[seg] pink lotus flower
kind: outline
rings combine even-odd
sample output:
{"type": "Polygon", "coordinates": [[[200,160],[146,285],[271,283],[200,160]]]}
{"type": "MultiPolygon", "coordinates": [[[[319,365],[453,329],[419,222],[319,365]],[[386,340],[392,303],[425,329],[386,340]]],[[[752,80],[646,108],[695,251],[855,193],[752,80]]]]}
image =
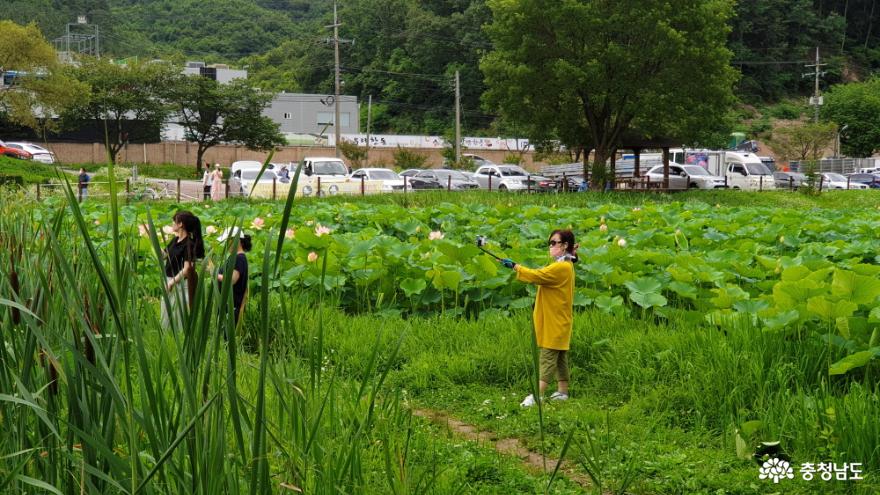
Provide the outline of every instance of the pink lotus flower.
{"type": "Polygon", "coordinates": [[[600,232],[607,232],[608,228],[607,225],[603,223],[599,227],[600,232]]]}
{"type": "Polygon", "coordinates": [[[149,233],[149,229],[147,225],[145,224],[139,224],[138,227],[139,235],[142,237],[147,237],[149,233]]]}
{"type": "Polygon", "coordinates": [[[309,253],[307,257],[308,261],[312,263],[316,262],[318,258],[318,254],[313,251],[309,253]]]}
{"type": "Polygon", "coordinates": [[[100,222],[97,218],[95,221],[94,219],[94,224],[96,225],[100,225],[100,222]]]}
{"type": "Polygon", "coordinates": [[[263,227],[265,223],[263,219],[259,217],[255,217],[251,223],[251,225],[254,229],[261,230],[263,227]]]}
{"type": "Polygon", "coordinates": [[[174,227],[171,225],[167,225],[162,227],[162,232],[167,235],[170,235],[174,233],[174,227]]]}
{"type": "Polygon", "coordinates": [[[442,232],[438,231],[433,231],[429,233],[428,238],[430,240],[437,240],[442,239],[444,238],[444,234],[442,232]]]}
{"type": "Polygon", "coordinates": [[[288,239],[293,239],[295,235],[295,230],[291,228],[288,228],[285,232],[285,237],[288,239]]]}
{"type": "Polygon", "coordinates": [[[622,238],[617,241],[617,245],[622,248],[625,248],[627,244],[626,240],[622,238]]]}
{"type": "Polygon", "coordinates": [[[326,234],[330,234],[331,230],[329,227],[323,226],[319,223],[315,229],[315,235],[319,237],[326,234]]]}
{"type": "Polygon", "coordinates": [[[217,232],[217,228],[214,226],[209,226],[207,227],[206,228],[206,232],[207,234],[212,235],[216,233],[217,232]]]}

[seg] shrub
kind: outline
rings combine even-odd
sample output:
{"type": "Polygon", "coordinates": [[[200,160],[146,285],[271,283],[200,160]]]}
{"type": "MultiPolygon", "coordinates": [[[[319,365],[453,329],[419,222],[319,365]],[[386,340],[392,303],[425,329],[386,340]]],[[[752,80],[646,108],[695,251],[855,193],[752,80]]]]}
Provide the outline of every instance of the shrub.
{"type": "Polygon", "coordinates": [[[351,163],[352,168],[356,169],[362,167],[367,157],[367,149],[352,142],[344,140],[341,140],[339,148],[342,153],[351,163]]]}
{"type": "Polygon", "coordinates": [[[522,155],[513,153],[509,153],[503,159],[502,163],[507,164],[521,165],[523,161],[522,155]]]}
{"type": "Polygon", "coordinates": [[[427,160],[427,156],[421,153],[417,152],[398,146],[396,151],[394,153],[394,158],[395,166],[401,169],[418,168],[422,168],[427,160]]]}

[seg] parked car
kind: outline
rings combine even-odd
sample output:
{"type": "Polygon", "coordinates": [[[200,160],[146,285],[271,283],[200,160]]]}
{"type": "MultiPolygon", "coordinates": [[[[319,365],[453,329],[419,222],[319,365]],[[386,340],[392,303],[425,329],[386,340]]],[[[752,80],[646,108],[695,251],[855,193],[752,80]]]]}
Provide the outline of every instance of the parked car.
{"type": "MultiPolygon", "coordinates": [[[[431,183],[436,183],[437,187],[423,187],[427,189],[435,189],[474,190],[478,189],[479,185],[477,181],[466,176],[461,171],[446,169],[429,169],[421,172],[415,176],[410,180],[410,184],[415,184],[416,182],[431,183]]],[[[421,188],[414,185],[415,190],[421,188]]]]}
{"type": "Polygon", "coordinates": [[[556,181],[543,176],[529,173],[521,167],[514,165],[487,165],[478,168],[474,176],[481,189],[488,189],[491,182],[491,189],[501,191],[521,191],[530,189],[536,191],[552,191],[556,189],[556,181]]]}
{"type": "Polygon", "coordinates": [[[259,180],[257,177],[260,171],[259,169],[242,169],[239,179],[241,195],[249,195],[253,186],[257,183],[271,183],[278,180],[278,178],[275,172],[270,170],[265,170],[259,178],[259,180]]]}
{"type": "MultiPolygon", "coordinates": [[[[468,161],[473,162],[474,167],[476,168],[487,165],[495,165],[495,163],[488,159],[475,154],[466,153],[462,153],[461,157],[463,162],[468,161]]],[[[449,168],[451,164],[449,159],[444,159],[442,167],[445,168],[449,168]]]]}
{"type": "Polygon", "coordinates": [[[870,173],[856,173],[848,176],[851,182],[855,182],[867,185],[870,188],[880,188],[880,174],[870,173]]]}
{"type": "MultiPolygon", "coordinates": [[[[724,177],[712,175],[704,167],[697,165],[680,165],[671,163],[669,166],[669,189],[683,189],[692,188],[707,189],[726,188],[724,177]]],[[[663,182],[663,165],[658,165],[651,168],[646,175],[653,182],[663,182]]]]}
{"type": "Polygon", "coordinates": [[[28,160],[32,158],[31,153],[17,148],[8,146],[7,144],[0,140],[0,156],[5,156],[13,158],[28,160]]]}
{"type": "Polygon", "coordinates": [[[14,148],[31,154],[33,160],[44,163],[51,164],[55,163],[55,156],[53,152],[35,144],[24,142],[6,142],[6,147],[10,148],[14,148]]]}
{"type": "Polygon", "coordinates": [[[860,183],[848,181],[846,177],[840,174],[828,172],[824,172],[819,174],[822,178],[820,185],[821,189],[868,189],[868,185],[860,183]]]}
{"type": "Polygon", "coordinates": [[[416,175],[422,171],[424,169],[418,169],[412,168],[414,169],[407,169],[398,174],[401,177],[412,177],[416,175]]]}
{"type": "Polygon", "coordinates": [[[350,175],[350,179],[358,181],[363,177],[365,181],[372,181],[381,182],[381,191],[389,192],[403,190],[404,186],[403,179],[396,173],[392,170],[385,168],[363,168],[355,171],[350,175]]]}
{"type": "Polygon", "coordinates": [[[785,171],[778,171],[773,173],[774,181],[777,189],[796,189],[805,183],[806,177],[804,173],[785,171]]]}

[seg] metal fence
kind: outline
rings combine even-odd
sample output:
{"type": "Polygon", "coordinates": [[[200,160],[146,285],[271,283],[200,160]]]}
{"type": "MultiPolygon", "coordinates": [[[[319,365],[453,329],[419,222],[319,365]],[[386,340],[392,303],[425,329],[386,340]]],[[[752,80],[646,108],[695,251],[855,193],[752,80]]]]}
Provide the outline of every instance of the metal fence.
{"type": "MultiPolygon", "coordinates": [[[[819,160],[816,164],[815,172],[828,172],[844,174],[857,173],[863,169],[875,169],[880,168],[880,159],[870,158],[828,158],[819,160]]],[[[790,167],[792,171],[803,172],[808,169],[808,163],[797,161],[790,161],[790,167]]]]}

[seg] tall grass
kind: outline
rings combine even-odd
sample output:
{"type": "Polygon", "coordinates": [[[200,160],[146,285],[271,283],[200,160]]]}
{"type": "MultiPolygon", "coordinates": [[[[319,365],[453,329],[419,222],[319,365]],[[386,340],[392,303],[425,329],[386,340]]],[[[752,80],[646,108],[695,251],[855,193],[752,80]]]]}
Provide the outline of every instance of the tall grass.
{"type": "MultiPolygon", "coordinates": [[[[191,307],[165,328],[159,323],[158,305],[167,304],[159,239],[153,232],[154,258],[140,259],[115,220],[109,244],[95,245],[70,188],[67,205],[47,217],[16,202],[21,198],[5,194],[0,200],[0,246],[8,256],[0,264],[0,416],[6,429],[0,440],[0,491],[22,493],[41,489],[53,493],[163,493],[174,494],[265,493],[279,489],[312,493],[386,493],[385,488],[374,485],[373,453],[399,445],[398,437],[410,435],[410,417],[384,385],[394,352],[377,346],[356,382],[332,372],[327,378],[321,352],[312,352],[312,336],[323,333],[322,323],[290,346],[299,359],[272,353],[269,344],[277,323],[268,316],[284,304],[269,296],[274,251],[269,243],[261,256],[263,283],[249,318],[256,318],[258,355],[240,353],[232,321],[229,281],[217,287],[205,264],[199,267],[200,280],[191,307]]],[[[397,470],[418,469],[396,458],[397,470]]],[[[285,332],[298,333],[291,323],[279,322],[285,332]]],[[[118,204],[111,202],[112,219],[118,218],[118,204]]]]}

